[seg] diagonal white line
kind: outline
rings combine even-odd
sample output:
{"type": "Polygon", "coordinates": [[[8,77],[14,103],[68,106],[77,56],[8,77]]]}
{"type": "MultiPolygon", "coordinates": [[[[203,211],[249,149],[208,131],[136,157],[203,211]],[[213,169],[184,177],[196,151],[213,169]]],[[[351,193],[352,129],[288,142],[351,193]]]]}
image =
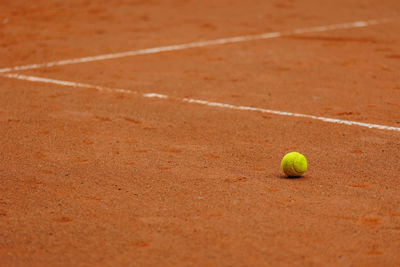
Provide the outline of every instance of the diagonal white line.
{"type": "MultiPolygon", "coordinates": [[[[309,119],[338,124],[342,124],[352,126],[358,126],[373,129],[387,130],[400,132],[400,128],[396,127],[376,124],[330,118],[304,114],[280,111],[261,108],[245,106],[240,106],[229,104],[189,98],[174,98],[163,94],[153,93],[144,93],[140,96],[147,98],[172,99],[183,102],[227,109],[245,111],[252,111],[277,115],[284,116],[304,118],[309,119]]],[[[96,85],[92,85],[83,83],[60,80],[17,74],[0,74],[0,76],[22,80],[33,82],[37,82],[53,84],[72,87],[91,88],[101,91],[116,93],[139,94],[138,92],[132,91],[125,89],[105,87],[96,85]]]]}
{"type": "Polygon", "coordinates": [[[34,69],[64,65],[90,62],[121,58],[133,56],[160,53],[163,52],[173,51],[217,45],[250,41],[257,40],[269,39],[292,35],[307,33],[323,32],[341,29],[359,28],[389,22],[389,19],[383,19],[379,20],[356,21],[354,22],[304,28],[279,32],[274,32],[252,35],[248,35],[197,42],[194,42],[182,44],[150,48],[130,51],[87,57],[63,60],[44,63],[34,64],[4,68],[0,69],[0,73],[15,71],[34,69]]]}
{"type": "Polygon", "coordinates": [[[67,81],[63,80],[59,80],[47,78],[32,76],[23,75],[19,74],[0,74],[0,76],[11,78],[28,81],[33,82],[38,82],[66,86],[71,87],[88,88],[95,89],[99,91],[111,92],[113,93],[117,92],[120,93],[133,94],[137,94],[137,92],[129,90],[117,88],[113,88],[101,86],[94,85],[83,83],[67,81]]]}

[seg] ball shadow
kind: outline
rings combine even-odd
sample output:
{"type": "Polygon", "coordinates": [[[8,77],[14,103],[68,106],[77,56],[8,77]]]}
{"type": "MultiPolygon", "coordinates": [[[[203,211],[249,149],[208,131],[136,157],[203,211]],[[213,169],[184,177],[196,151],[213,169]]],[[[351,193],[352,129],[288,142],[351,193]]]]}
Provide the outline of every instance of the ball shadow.
{"type": "Polygon", "coordinates": [[[307,178],[307,177],[303,175],[304,176],[287,177],[289,176],[283,175],[279,175],[280,180],[281,179],[290,180],[302,180],[307,178]]]}

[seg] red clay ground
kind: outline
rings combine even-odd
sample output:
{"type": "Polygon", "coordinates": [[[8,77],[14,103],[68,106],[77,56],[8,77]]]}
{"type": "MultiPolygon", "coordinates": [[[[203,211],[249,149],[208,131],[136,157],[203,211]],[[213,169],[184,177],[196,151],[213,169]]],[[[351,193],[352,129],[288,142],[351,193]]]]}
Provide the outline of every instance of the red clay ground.
{"type": "MultiPolygon", "coordinates": [[[[217,108],[185,103],[172,99],[148,99],[140,96],[16,80],[0,77],[0,266],[82,265],[185,266],[189,265],[252,266],[268,265],[395,266],[400,265],[400,163],[400,132],[334,124],[312,120],[217,108]],[[287,151],[300,151],[308,157],[310,169],[301,179],[284,179],[279,167],[281,158],[287,151]]],[[[175,98],[186,97],[400,127],[399,30],[399,1],[310,1],[201,1],[70,1],[50,2],[42,0],[34,4],[21,1],[0,4],[0,68],[195,41],[370,19],[395,18],[392,22],[360,29],[351,29],[196,49],[20,72],[22,74],[122,88],[135,91],[163,93],[175,98]]]]}

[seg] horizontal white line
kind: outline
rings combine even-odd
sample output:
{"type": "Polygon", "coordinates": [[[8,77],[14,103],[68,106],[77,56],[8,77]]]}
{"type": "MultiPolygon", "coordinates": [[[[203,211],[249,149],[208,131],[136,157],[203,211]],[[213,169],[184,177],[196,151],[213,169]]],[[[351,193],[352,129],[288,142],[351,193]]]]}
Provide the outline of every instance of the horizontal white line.
{"type": "Polygon", "coordinates": [[[327,122],[340,124],[351,125],[355,125],[363,127],[379,129],[386,130],[400,131],[400,128],[396,127],[382,125],[367,123],[353,121],[343,120],[332,118],[323,117],[311,115],[296,113],[280,111],[261,108],[250,107],[246,106],[238,106],[234,105],[215,102],[211,102],[203,100],[199,100],[186,98],[183,98],[182,101],[204,105],[216,107],[226,108],[236,110],[257,111],[259,112],[285,116],[299,117],[312,119],[327,122]]]}
{"type": "MultiPolygon", "coordinates": [[[[246,111],[253,111],[278,115],[304,118],[322,121],[324,122],[364,127],[372,129],[377,129],[395,131],[400,132],[400,128],[390,126],[368,123],[337,119],[304,114],[280,111],[246,106],[239,106],[235,105],[188,98],[172,98],[173,99],[184,102],[228,109],[246,111]]],[[[1,74],[1,76],[11,78],[22,80],[60,85],[64,86],[86,88],[91,88],[105,92],[133,94],[138,94],[138,92],[132,91],[125,89],[113,88],[100,86],[68,81],[46,78],[16,74],[1,74]]],[[[147,98],[153,98],[166,99],[171,97],[163,94],[153,93],[145,93],[140,95],[147,98]]]]}
{"type": "Polygon", "coordinates": [[[139,55],[151,54],[163,52],[182,50],[192,48],[204,47],[214,45],[218,45],[256,40],[276,38],[284,36],[308,33],[329,31],[333,30],[355,28],[365,27],[391,21],[388,19],[359,21],[354,22],[320,26],[298,29],[280,32],[273,32],[253,35],[249,35],[217,39],[213,40],[166,46],[130,51],[87,57],[57,61],[45,63],[34,64],[4,68],[0,69],[0,73],[23,70],[34,69],[64,65],[82,63],[106,60],[139,55]]]}
{"type": "Polygon", "coordinates": [[[147,93],[143,94],[144,97],[151,98],[168,98],[168,96],[166,95],[154,93],[147,93]]]}

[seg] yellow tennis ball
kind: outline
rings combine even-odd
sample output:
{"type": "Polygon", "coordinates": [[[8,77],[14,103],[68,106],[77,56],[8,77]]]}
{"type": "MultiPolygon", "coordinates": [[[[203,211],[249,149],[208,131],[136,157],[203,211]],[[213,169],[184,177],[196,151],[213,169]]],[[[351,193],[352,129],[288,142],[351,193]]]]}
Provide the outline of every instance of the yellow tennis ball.
{"type": "Polygon", "coordinates": [[[301,154],[297,152],[290,152],[284,156],[281,163],[281,167],[284,173],[289,177],[298,177],[302,176],[307,169],[307,161],[305,157],[301,154]]]}

